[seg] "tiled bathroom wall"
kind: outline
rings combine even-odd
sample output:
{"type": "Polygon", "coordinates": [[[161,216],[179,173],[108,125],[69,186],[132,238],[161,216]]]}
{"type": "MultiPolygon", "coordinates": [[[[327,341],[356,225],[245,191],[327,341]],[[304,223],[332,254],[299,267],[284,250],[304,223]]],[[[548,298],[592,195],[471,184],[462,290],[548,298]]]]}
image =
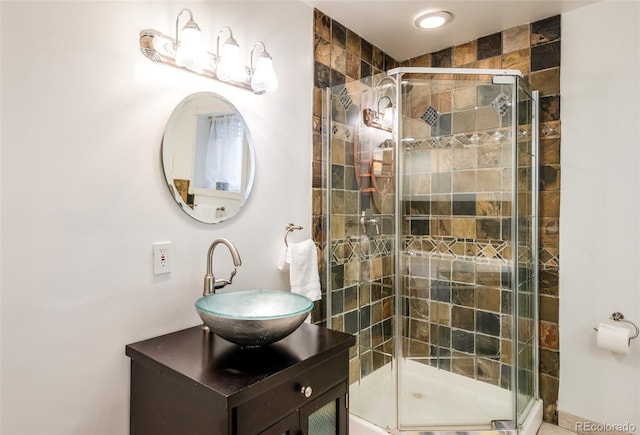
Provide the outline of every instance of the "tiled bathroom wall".
{"type": "MultiPolygon", "coordinates": [[[[382,51],[318,10],[314,11],[314,60],[315,74],[314,93],[313,230],[315,239],[322,253],[320,262],[321,276],[330,276],[332,328],[358,335],[358,346],[352,349],[350,368],[352,382],[389,362],[393,346],[392,334],[394,253],[393,196],[372,192],[371,176],[361,175],[369,172],[370,160],[365,163],[371,146],[359,130],[362,116],[360,80],[370,83],[373,76],[396,66],[396,62],[382,51]],[[322,128],[331,128],[333,135],[329,162],[323,153],[322,128]],[[331,86],[336,93],[331,100],[331,107],[323,108],[322,91],[331,86]],[[375,215],[378,220],[376,224],[361,224],[362,212],[375,215]],[[332,191],[327,192],[322,175],[324,170],[331,175],[332,191]],[[332,217],[331,234],[326,234],[327,222],[327,207],[332,217]],[[327,125],[322,114],[331,109],[332,125],[327,125]]],[[[368,138],[379,142],[391,137],[390,132],[379,132],[382,137],[368,138]]],[[[326,318],[326,305],[316,308],[318,318],[326,318]]],[[[323,304],[327,304],[326,289],[326,278],[323,282],[323,304]]]]}
{"type": "MultiPolygon", "coordinates": [[[[323,124],[322,88],[344,84],[354,108],[359,107],[364,91],[359,88],[358,81],[397,66],[424,66],[519,69],[541,96],[540,143],[540,240],[539,263],[540,285],[540,393],[545,405],[545,421],[555,421],[559,378],[558,307],[558,279],[559,263],[558,240],[560,184],[560,16],[516,27],[463,44],[399,63],[317,9],[314,22],[315,67],[314,108],[313,214],[314,238],[323,252],[320,262],[321,272],[330,271],[333,327],[352,333],[359,331],[360,348],[352,354],[351,376],[354,380],[387,362],[393,344],[390,318],[393,312],[393,236],[392,203],[382,195],[362,192],[356,178],[357,150],[362,148],[355,138],[361,110],[350,109],[349,101],[336,95],[330,108],[334,122],[331,126],[323,124]],[[363,230],[359,223],[362,211],[370,209],[377,207],[380,214],[379,232],[370,226],[363,230]],[[330,162],[323,159],[322,128],[335,128],[330,162]],[[323,169],[330,169],[334,190],[327,192],[323,183],[323,169]],[[332,235],[326,235],[327,212],[333,215],[332,235]],[[367,239],[354,236],[368,234],[367,239]]],[[[478,359],[473,366],[463,358],[442,367],[463,374],[480,373],[480,380],[506,386],[508,375],[510,338],[502,334],[510,328],[492,321],[510,309],[508,293],[501,285],[503,265],[509,258],[508,246],[500,243],[509,211],[489,195],[480,195],[468,201],[457,201],[452,214],[424,220],[424,209],[416,202],[406,205],[417,219],[408,220],[405,234],[428,235],[406,239],[408,244],[419,243],[421,251],[432,252],[430,261],[439,261],[444,275],[452,267],[447,254],[470,250],[484,258],[473,276],[474,282],[464,285],[465,277],[459,277],[456,287],[431,288],[430,300],[420,297],[423,282],[414,276],[406,285],[412,295],[408,301],[406,352],[420,351],[428,336],[440,337],[438,352],[463,355],[472,323],[483,330],[472,341],[484,351],[501,354],[500,359],[478,359]],[[422,322],[410,313],[419,313],[420,305],[439,321],[422,322]],[[465,245],[475,237],[496,243],[465,245]],[[499,211],[491,212],[497,203],[499,211]]],[[[326,318],[326,294],[313,312],[316,320],[326,318]]],[[[464,176],[454,182],[464,183],[464,176]]]]}

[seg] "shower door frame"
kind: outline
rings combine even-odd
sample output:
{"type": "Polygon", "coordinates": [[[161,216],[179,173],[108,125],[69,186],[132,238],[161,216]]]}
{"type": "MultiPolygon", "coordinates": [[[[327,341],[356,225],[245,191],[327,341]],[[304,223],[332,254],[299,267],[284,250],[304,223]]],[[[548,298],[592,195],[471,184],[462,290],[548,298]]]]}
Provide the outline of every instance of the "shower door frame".
{"type": "MultiPolygon", "coordinates": [[[[514,139],[516,146],[514,150],[513,162],[516,172],[520,166],[519,157],[519,150],[517,145],[520,116],[519,112],[520,108],[519,104],[521,93],[526,93],[532,103],[530,107],[531,113],[530,117],[531,125],[531,201],[532,213],[531,238],[532,244],[531,257],[531,264],[536,270],[533,276],[534,300],[532,314],[532,321],[534,326],[532,340],[534,344],[532,357],[534,365],[532,371],[533,389],[531,397],[522,409],[519,408],[519,399],[518,394],[520,381],[516,371],[512,369],[512,377],[514,408],[513,421],[517,428],[521,426],[531,411],[536,401],[539,397],[539,371],[538,367],[539,361],[539,333],[538,329],[539,317],[539,185],[539,90],[524,89],[523,85],[528,83],[516,79],[513,101],[515,106],[514,139]]],[[[514,194],[516,199],[514,212],[518,218],[518,183],[517,176],[514,176],[514,194]]],[[[517,230],[517,219],[514,219],[512,231],[514,235],[514,245],[520,242],[519,234],[517,230]]],[[[513,302],[517,302],[517,288],[520,282],[517,278],[512,282],[513,302]]],[[[517,368],[519,346],[515,345],[514,364],[517,368]]],[[[515,276],[518,277],[519,261],[514,259],[515,276]]],[[[513,322],[514,333],[518,334],[518,322],[513,322]]],[[[518,306],[514,305],[515,317],[519,317],[518,306]]],[[[519,337],[515,334],[516,344],[519,337]]]]}
{"type": "MultiPolygon", "coordinates": [[[[518,259],[516,254],[519,244],[517,214],[518,188],[518,149],[517,145],[519,120],[518,111],[518,97],[522,91],[520,87],[523,76],[519,70],[506,69],[444,68],[432,67],[399,67],[387,71],[387,76],[394,80],[396,88],[394,105],[396,109],[393,127],[393,139],[396,145],[394,159],[396,163],[395,180],[395,224],[396,230],[395,235],[396,257],[394,273],[396,285],[396,297],[394,326],[397,335],[402,329],[402,305],[399,301],[401,281],[401,264],[399,257],[402,240],[401,230],[403,217],[402,212],[402,174],[398,167],[401,163],[401,152],[402,134],[400,127],[402,116],[402,78],[404,74],[440,74],[463,75],[487,75],[507,78],[504,83],[493,83],[513,85],[512,100],[512,111],[513,119],[511,127],[512,131],[512,187],[511,192],[513,196],[512,225],[512,244],[514,248],[512,272],[514,277],[511,281],[513,321],[511,327],[515,343],[513,347],[513,364],[511,372],[512,410],[512,430],[516,430],[521,425],[520,416],[526,418],[539,395],[538,386],[538,372],[537,367],[533,370],[534,387],[532,396],[522,412],[518,409],[518,370],[516,370],[518,357],[518,259]]],[[[532,235],[534,247],[532,251],[532,265],[538,268],[538,230],[537,226],[538,212],[538,100],[538,90],[527,93],[535,103],[531,105],[532,157],[532,187],[531,191],[533,216],[532,235]]],[[[396,394],[396,423],[400,433],[406,433],[402,428],[398,402],[402,371],[396,362],[395,376],[396,394]]],[[[537,326],[538,322],[538,275],[537,270],[534,275],[535,298],[533,314],[534,332],[534,343],[537,344],[538,336],[537,326]]],[[[403,357],[402,340],[396,339],[393,359],[403,357]]],[[[534,367],[538,360],[538,346],[536,345],[533,353],[534,367]]],[[[446,430],[454,430],[453,425],[446,430]]],[[[410,426],[407,431],[415,431],[410,426]]],[[[463,430],[468,431],[466,425],[463,430]]]]}

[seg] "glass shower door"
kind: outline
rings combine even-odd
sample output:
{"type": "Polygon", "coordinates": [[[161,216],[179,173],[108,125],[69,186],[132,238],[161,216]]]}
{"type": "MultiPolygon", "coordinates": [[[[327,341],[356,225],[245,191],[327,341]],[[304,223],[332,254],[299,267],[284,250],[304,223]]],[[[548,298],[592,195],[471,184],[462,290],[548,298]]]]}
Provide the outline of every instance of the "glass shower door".
{"type": "Polygon", "coordinates": [[[327,162],[329,209],[328,224],[329,274],[327,279],[329,296],[330,328],[357,335],[357,345],[352,351],[350,366],[350,412],[382,427],[396,427],[396,390],[392,359],[395,345],[394,312],[394,275],[395,241],[394,220],[395,211],[393,143],[391,130],[381,124],[382,118],[378,117],[378,100],[392,90],[387,82],[386,87],[378,89],[375,84],[387,75],[367,78],[360,83],[351,83],[348,90],[344,84],[328,89],[329,100],[325,111],[330,114],[327,127],[329,138],[327,162]]]}
{"type": "Polygon", "coordinates": [[[512,280],[514,276],[512,220],[514,204],[513,165],[515,79],[503,84],[494,84],[492,76],[472,75],[435,74],[427,79],[412,77],[405,81],[402,94],[400,133],[400,185],[398,193],[399,268],[402,356],[399,360],[399,426],[404,429],[462,426],[489,427],[494,420],[512,420],[514,415],[512,395],[513,341],[512,332],[512,280]]]}

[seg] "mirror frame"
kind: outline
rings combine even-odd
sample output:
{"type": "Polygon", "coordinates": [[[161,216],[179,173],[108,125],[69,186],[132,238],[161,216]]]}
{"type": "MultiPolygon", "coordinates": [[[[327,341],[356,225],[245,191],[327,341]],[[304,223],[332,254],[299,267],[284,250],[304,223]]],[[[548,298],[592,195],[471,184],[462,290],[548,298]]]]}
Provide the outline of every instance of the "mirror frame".
{"type": "MultiPolygon", "coordinates": [[[[198,92],[189,95],[179,102],[172,112],[167,122],[163,135],[161,147],[161,162],[166,183],[173,198],[182,210],[192,218],[202,223],[213,224],[223,222],[237,215],[245,205],[252,191],[255,177],[255,149],[253,139],[246,121],[240,112],[230,101],[218,94],[211,92],[198,92]],[[240,194],[240,202],[238,207],[223,215],[209,218],[198,213],[189,205],[184,200],[174,182],[172,166],[174,162],[168,158],[170,150],[176,147],[176,143],[169,143],[171,137],[170,130],[175,122],[177,117],[181,115],[184,110],[189,109],[197,102],[207,98],[210,98],[225,104],[229,108],[229,112],[238,116],[242,122],[248,153],[246,157],[249,165],[246,184],[246,188],[240,194]]],[[[195,122],[193,128],[195,129],[195,122]]]]}

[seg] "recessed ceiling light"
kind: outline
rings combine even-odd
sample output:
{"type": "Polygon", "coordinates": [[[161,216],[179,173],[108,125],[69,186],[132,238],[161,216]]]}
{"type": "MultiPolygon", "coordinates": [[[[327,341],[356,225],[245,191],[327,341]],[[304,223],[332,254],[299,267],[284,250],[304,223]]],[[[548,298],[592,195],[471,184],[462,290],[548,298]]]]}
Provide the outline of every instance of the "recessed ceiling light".
{"type": "Polygon", "coordinates": [[[436,12],[432,12],[419,15],[415,20],[414,23],[418,28],[430,29],[440,27],[446,24],[452,20],[453,16],[450,12],[446,11],[438,11],[436,12]]]}

